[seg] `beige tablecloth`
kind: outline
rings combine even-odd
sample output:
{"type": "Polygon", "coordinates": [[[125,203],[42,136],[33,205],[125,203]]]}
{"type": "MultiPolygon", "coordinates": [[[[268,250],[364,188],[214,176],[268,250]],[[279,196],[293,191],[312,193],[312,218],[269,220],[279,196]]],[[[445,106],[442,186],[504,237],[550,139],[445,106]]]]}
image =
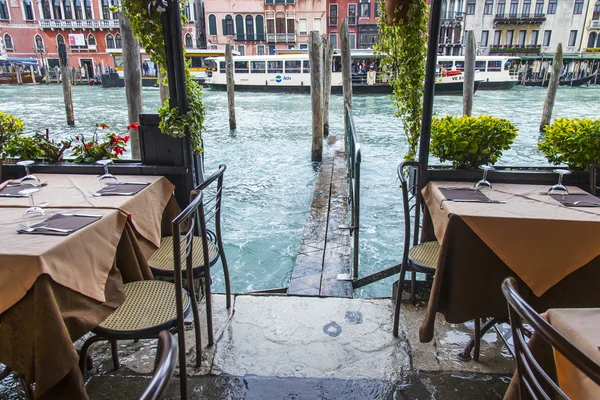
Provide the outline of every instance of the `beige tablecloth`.
{"type": "Polygon", "coordinates": [[[18,225],[22,221],[23,208],[0,208],[0,314],[18,302],[33,285],[40,275],[46,274],[57,283],[100,302],[105,302],[105,286],[108,275],[114,261],[120,239],[127,220],[123,214],[116,210],[97,209],[93,212],[104,217],[67,236],[38,235],[30,234],[17,234],[18,225]]]}
{"type": "MultiPolygon", "coordinates": [[[[49,183],[33,196],[36,203],[49,202],[46,207],[59,208],[108,208],[117,209],[126,214],[136,231],[142,236],[158,247],[160,243],[161,234],[160,225],[164,209],[173,196],[174,185],[162,176],[136,176],[118,175],[119,182],[152,182],[149,186],[133,196],[108,196],[94,197],[88,191],[97,191],[103,187],[95,175],[61,174],[35,174],[41,181],[49,183]]],[[[8,197],[0,197],[0,207],[29,207],[29,202],[28,198],[8,197]]]]}
{"type": "MultiPolygon", "coordinates": [[[[441,201],[445,198],[439,187],[465,187],[471,184],[463,182],[431,182],[422,191],[432,220],[436,238],[442,243],[451,215],[458,215],[495,254],[527,284],[536,296],[540,296],[567,276],[600,255],[600,208],[566,207],[549,196],[540,193],[547,191],[547,186],[508,184],[494,184],[493,190],[486,194],[490,199],[506,201],[506,204],[465,203],[444,201],[441,209],[441,201]]],[[[570,192],[581,192],[579,188],[569,187],[570,192]]]]}

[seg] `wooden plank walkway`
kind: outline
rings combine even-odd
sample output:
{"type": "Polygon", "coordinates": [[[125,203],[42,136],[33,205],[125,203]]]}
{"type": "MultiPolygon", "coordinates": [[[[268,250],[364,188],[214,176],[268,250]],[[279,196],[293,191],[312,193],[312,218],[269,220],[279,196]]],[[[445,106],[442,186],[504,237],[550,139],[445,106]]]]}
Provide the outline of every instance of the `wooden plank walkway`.
{"type": "Polygon", "coordinates": [[[351,239],[349,230],[338,227],[350,225],[350,216],[347,203],[348,190],[347,185],[348,174],[345,153],[343,149],[343,140],[324,149],[324,156],[315,187],[307,219],[287,293],[288,295],[334,297],[344,297],[349,298],[353,297],[352,281],[337,281],[338,274],[351,274],[351,239]]]}

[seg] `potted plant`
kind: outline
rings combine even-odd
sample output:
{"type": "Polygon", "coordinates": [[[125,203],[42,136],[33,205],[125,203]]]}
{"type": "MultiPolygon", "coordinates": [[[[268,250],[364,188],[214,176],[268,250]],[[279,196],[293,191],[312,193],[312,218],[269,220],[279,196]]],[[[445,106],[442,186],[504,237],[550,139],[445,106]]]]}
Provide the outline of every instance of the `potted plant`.
{"type": "Polygon", "coordinates": [[[518,130],[509,120],[486,115],[478,116],[448,116],[441,118],[433,118],[431,130],[431,154],[439,158],[441,162],[450,161],[455,169],[477,169],[479,165],[494,164],[501,156],[503,151],[509,149],[517,135],[518,130]]]}
{"type": "Polygon", "coordinates": [[[600,163],[600,119],[576,118],[571,119],[565,118],[559,118],[554,120],[552,124],[546,126],[542,139],[538,144],[538,148],[545,156],[550,163],[555,164],[568,164],[570,168],[580,170],[588,170],[591,164],[596,164],[600,163]]]}
{"type": "Polygon", "coordinates": [[[25,124],[21,119],[14,116],[10,114],[0,111],[0,183],[2,180],[2,170],[3,160],[5,156],[5,148],[16,138],[22,135],[25,124]]]}
{"type": "Polygon", "coordinates": [[[395,110],[394,115],[400,119],[408,142],[408,151],[405,157],[406,161],[415,159],[421,130],[425,74],[428,8],[424,0],[415,0],[409,1],[408,9],[402,8],[399,14],[391,14],[386,7],[398,6],[397,2],[391,1],[386,4],[383,0],[379,0],[381,14],[378,21],[379,35],[378,41],[374,49],[375,53],[380,57],[380,64],[381,72],[390,76],[389,83],[393,90],[392,98],[395,110]],[[408,18],[399,18],[406,11],[408,18]],[[391,17],[393,23],[388,23],[391,17]]]}
{"type": "MultiPolygon", "coordinates": [[[[82,135],[75,137],[76,143],[73,147],[73,153],[75,156],[75,162],[80,163],[94,163],[99,160],[104,159],[117,159],[126,152],[126,145],[130,139],[129,135],[122,136],[118,134],[110,132],[99,135],[99,130],[103,130],[111,128],[102,122],[101,124],[96,124],[96,128],[93,133],[90,139],[87,139],[82,135]]],[[[126,126],[128,130],[131,128],[137,129],[137,123],[126,126]]]]}

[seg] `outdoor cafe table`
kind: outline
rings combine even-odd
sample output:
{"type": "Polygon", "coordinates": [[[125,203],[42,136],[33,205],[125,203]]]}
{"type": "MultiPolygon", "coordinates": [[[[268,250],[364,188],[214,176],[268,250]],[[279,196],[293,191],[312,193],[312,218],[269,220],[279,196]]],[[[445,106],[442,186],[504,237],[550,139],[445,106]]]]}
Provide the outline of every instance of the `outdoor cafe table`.
{"type": "MultiPolygon", "coordinates": [[[[508,317],[507,306],[501,291],[501,282],[510,275],[518,281],[520,294],[539,312],[549,308],[578,307],[600,307],[600,291],[597,286],[600,279],[600,208],[582,207],[567,207],[543,193],[549,188],[541,185],[493,184],[493,190],[486,194],[490,199],[505,200],[505,204],[445,202],[440,187],[473,187],[471,182],[431,182],[422,190],[426,205],[422,231],[422,241],[437,240],[441,245],[441,251],[428,305],[426,317],[420,328],[420,340],[427,343],[433,339],[435,314],[441,312],[449,323],[460,323],[482,317],[508,317]]],[[[570,192],[581,192],[579,188],[569,187],[570,192]]]]}
{"type": "MultiPolygon", "coordinates": [[[[559,353],[554,351],[548,343],[534,333],[528,345],[534,356],[542,368],[558,383],[560,388],[571,400],[600,399],[600,387],[576,368],[559,353]]],[[[569,308],[567,309],[550,309],[543,315],[549,323],[567,339],[600,365],[600,352],[599,348],[600,338],[600,308],[589,308],[575,309],[569,308]]],[[[518,399],[518,377],[516,373],[510,384],[504,399],[518,399]]]]}

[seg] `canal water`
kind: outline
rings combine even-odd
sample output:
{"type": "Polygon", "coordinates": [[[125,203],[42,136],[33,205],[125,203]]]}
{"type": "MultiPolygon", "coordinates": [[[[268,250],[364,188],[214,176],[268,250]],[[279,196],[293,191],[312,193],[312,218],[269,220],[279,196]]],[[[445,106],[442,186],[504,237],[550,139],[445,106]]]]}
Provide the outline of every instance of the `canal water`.
{"type": "MultiPolygon", "coordinates": [[[[311,113],[309,95],[296,94],[236,93],[237,131],[230,131],[228,126],[226,93],[204,90],[206,110],[205,155],[207,172],[213,171],[221,162],[227,165],[223,223],[227,257],[231,273],[233,290],[238,292],[288,286],[289,281],[318,170],[310,161],[311,113]]],[[[399,188],[395,172],[406,151],[406,141],[399,122],[394,116],[391,102],[386,95],[354,96],[354,118],[362,147],[360,276],[366,275],[399,263],[402,255],[402,220],[399,188]]],[[[0,110],[12,113],[25,120],[27,133],[48,128],[58,137],[73,137],[80,134],[91,135],[96,123],[105,122],[118,132],[125,129],[127,112],[124,89],[80,86],[73,87],[76,127],[66,127],[61,87],[56,85],[20,86],[1,85],[0,90],[0,110]]],[[[525,166],[544,166],[549,165],[535,147],[539,137],[538,127],[546,90],[542,88],[517,87],[506,91],[478,91],[474,97],[474,114],[489,114],[510,119],[520,130],[511,149],[504,154],[498,165],[525,166]]],[[[559,87],[553,117],[597,117],[600,85],[580,88],[559,87]]],[[[435,100],[435,113],[440,116],[462,114],[462,100],[461,96],[438,96],[435,100]]],[[[331,134],[343,137],[343,105],[341,96],[331,96],[331,134]]],[[[366,297],[390,296],[393,277],[358,290],[355,295],[366,297]]],[[[144,88],[144,105],[146,112],[154,112],[159,106],[158,89],[144,88]]],[[[223,290],[222,274],[216,268],[214,280],[217,291],[223,290]]]]}

